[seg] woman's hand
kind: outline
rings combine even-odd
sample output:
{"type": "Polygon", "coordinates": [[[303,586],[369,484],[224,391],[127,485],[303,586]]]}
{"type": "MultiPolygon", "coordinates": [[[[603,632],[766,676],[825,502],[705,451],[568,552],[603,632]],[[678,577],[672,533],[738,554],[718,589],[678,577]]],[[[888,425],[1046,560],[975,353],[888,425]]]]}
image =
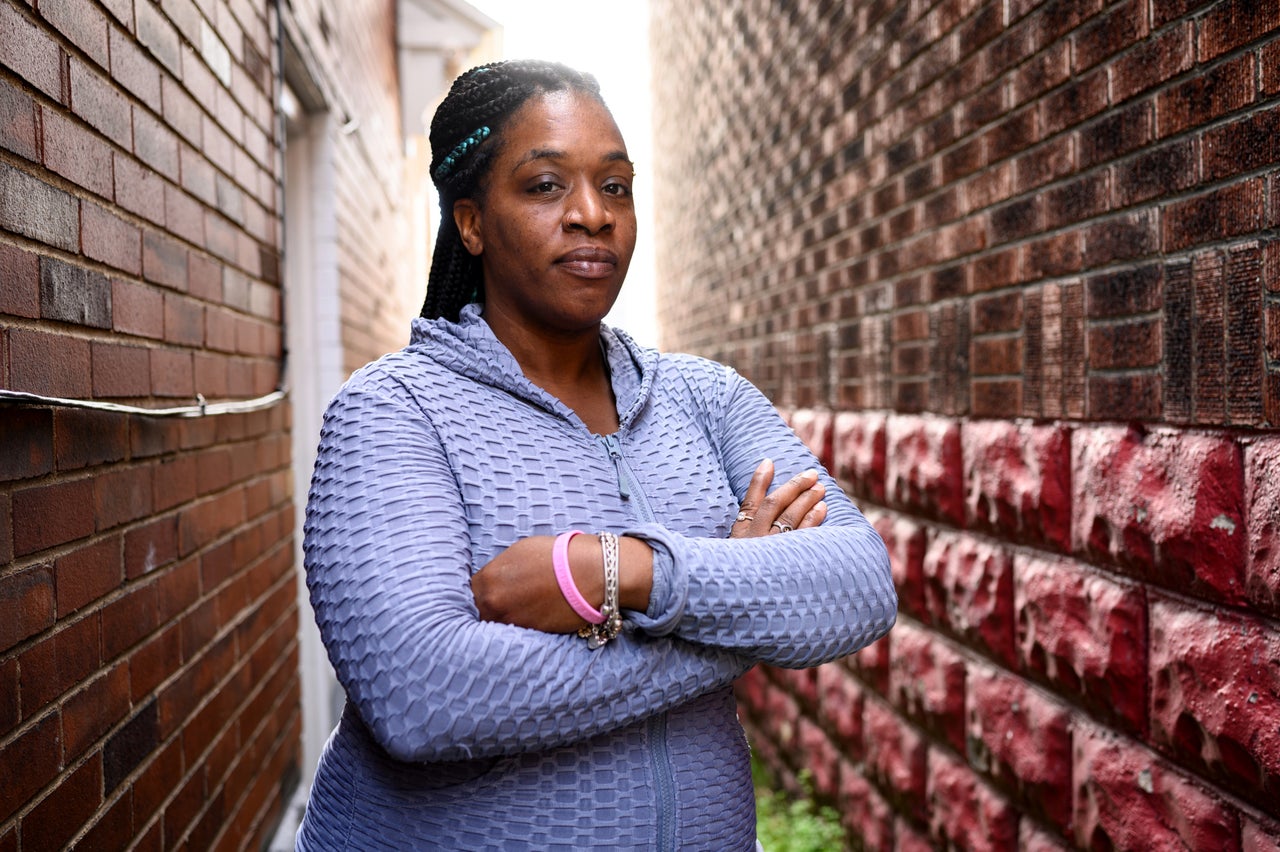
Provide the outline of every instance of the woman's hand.
{"type": "MultiPolygon", "coordinates": [[[[532,536],[516,542],[496,556],[471,578],[471,587],[482,620],[509,624],[554,633],[573,633],[586,623],[567,603],[556,579],[552,561],[553,536],[532,536]]],[[[619,604],[621,609],[647,610],[652,584],[652,549],[640,539],[619,537],[619,604]]],[[[579,590],[585,599],[598,609],[604,598],[603,557],[598,537],[592,535],[578,535],[570,541],[568,551],[570,569],[579,590]]]]}
{"type": "Polygon", "coordinates": [[[733,523],[729,538],[746,538],[764,536],[784,531],[780,527],[799,529],[819,526],[826,517],[827,506],[823,499],[826,487],[818,481],[818,473],[813,470],[804,471],[767,494],[767,490],[773,479],[774,468],[771,460],[765,459],[756,469],[740,507],[740,520],[733,523]]]}

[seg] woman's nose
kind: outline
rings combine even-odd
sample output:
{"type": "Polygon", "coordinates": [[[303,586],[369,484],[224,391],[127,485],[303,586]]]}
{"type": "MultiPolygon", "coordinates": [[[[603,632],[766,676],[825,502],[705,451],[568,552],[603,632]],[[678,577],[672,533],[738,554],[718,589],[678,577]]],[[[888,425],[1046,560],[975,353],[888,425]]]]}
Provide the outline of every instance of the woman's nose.
{"type": "Polygon", "coordinates": [[[584,230],[590,235],[612,228],[614,223],[612,213],[602,195],[589,186],[575,189],[567,195],[564,219],[566,228],[578,228],[584,230]]]}

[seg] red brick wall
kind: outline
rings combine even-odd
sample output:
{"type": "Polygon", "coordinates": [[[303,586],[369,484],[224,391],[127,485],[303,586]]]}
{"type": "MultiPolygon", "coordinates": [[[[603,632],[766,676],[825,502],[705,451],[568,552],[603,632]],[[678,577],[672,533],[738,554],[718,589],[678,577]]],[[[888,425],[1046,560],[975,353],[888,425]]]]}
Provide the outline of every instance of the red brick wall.
{"type": "Polygon", "coordinates": [[[770,395],[863,507],[889,544],[901,599],[900,623],[886,639],[845,661],[808,672],[756,670],[741,683],[742,714],[758,751],[791,781],[805,768],[865,847],[1280,849],[1280,434],[1280,12],[1272,2],[906,0],[902,2],[654,2],[653,24],[657,117],[660,312],[664,344],[732,362],[770,395]]]}
{"type": "MultiPolygon", "coordinates": [[[[257,412],[180,421],[43,406],[0,406],[0,849],[125,848],[135,838],[141,848],[258,848],[280,811],[282,788],[296,772],[299,721],[289,406],[257,412]]],[[[0,0],[0,387],[46,395],[165,406],[264,395],[279,383],[282,336],[274,27],[270,3],[245,0],[39,0],[0,0]]]]}

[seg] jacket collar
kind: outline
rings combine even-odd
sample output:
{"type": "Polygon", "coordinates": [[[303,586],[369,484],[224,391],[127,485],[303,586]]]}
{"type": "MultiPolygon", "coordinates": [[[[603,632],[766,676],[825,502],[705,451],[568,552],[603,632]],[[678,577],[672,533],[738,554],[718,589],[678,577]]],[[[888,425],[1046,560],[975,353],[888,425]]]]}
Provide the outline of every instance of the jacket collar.
{"type": "MultiPolygon", "coordinates": [[[[525,377],[513,355],[494,335],[481,313],[481,305],[473,303],[462,308],[457,324],[444,319],[415,318],[411,326],[410,349],[418,349],[446,368],[458,374],[515,395],[539,407],[578,422],[576,414],[558,399],[532,383],[525,377]]],[[[638,345],[624,332],[601,323],[601,339],[609,367],[618,410],[620,429],[626,429],[644,407],[656,372],[658,352],[638,345]]]]}

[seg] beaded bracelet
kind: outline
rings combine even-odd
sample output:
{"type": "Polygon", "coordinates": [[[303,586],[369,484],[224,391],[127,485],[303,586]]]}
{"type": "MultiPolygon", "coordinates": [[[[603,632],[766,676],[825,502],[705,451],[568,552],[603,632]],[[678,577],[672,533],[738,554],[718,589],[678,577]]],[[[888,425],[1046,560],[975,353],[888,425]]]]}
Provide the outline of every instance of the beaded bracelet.
{"type": "Polygon", "coordinates": [[[566,601],[577,614],[592,625],[604,623],[607,617],[588,603],[577,588],[571,572],[568,557],[568,544],[576,536],[582,534],[581,531],[573,530],[560,534],[553,543],[552,562],[557,582],[566,601]]]}
{"type": "Polygon", "coordinates": [[[597,650],[618,635],[621,629],[622,621],[619,606],[620,582],[620,558],[618,538],[615,534],[601,531],[598,535],[601,543],[604,565],[605,597],[600,610],[601,620],[579,629],[578,635],[587,640],[588,646],[591,650],[597,650]]]}

